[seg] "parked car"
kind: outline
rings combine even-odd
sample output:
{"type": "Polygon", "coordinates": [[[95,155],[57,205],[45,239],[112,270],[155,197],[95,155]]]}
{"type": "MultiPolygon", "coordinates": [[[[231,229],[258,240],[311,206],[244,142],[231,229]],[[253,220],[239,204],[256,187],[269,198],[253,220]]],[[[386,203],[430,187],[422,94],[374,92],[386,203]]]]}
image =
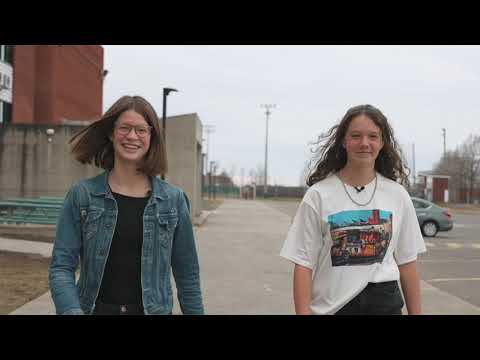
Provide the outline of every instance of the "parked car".
{"type": "Polygon", "coordinates": [[[424,199],[413,197],[411,197],[417,216],[418,221],[423,235],[427,237],[434,237],[440,231],[450,231],[453,227],[453,222],[452,215],[449,209],[440,207],[433,203],[424,199]]]}

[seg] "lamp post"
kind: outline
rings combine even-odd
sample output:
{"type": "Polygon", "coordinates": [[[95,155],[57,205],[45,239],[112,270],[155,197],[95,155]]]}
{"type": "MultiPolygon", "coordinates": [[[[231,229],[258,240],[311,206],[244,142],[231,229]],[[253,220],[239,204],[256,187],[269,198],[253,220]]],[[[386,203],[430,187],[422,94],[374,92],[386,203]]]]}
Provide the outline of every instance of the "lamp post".
{"type": "Polygon", "coordinates": [[[269,109],[277,107],[276,106],[276,104],[263,104],[259,105],[267,110],[265,112],[266,116],[266,134],[265,149],[265,153],[264,174],[264,193],[263,195],[265,199],[267,195],[267,188],[268,172],[267,174],[268,168],[268,127],[269,117],[271,113],[269,109]]]}
{"type": "MultiPolygon", "coordinates": [[[[166,126],[167,98],[170,92],[177,92],[179,91],[175,89],[166,87],[168,88],[163,88],[163,107],[162,126],[163,138],[165,146],[166,148],[166,126]]],[[[164,180],[165,178],[165,174],[161,174],[161,179],[164,180]]]]}

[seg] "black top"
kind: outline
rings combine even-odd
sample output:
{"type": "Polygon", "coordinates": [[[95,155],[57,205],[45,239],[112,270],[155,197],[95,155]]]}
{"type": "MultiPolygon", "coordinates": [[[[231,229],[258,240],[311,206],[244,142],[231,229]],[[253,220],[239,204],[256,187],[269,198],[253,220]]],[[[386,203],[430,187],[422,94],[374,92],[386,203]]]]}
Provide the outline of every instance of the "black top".
{"type": "Polygon", "coordinates": [[[143,213],[149,197],[139,198],[127,196],[112,192],[116,200],[118,208],[118,213],[116,225],[98,297],[98,301],[108,304],[142,304],[141,273],[141,259],[143,239],[143,213]]]}

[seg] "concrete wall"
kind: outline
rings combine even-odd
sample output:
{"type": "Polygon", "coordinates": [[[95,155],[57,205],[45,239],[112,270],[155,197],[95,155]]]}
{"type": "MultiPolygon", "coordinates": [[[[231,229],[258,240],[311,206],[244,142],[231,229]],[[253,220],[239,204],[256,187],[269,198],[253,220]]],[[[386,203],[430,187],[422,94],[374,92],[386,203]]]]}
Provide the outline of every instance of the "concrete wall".
{"type": "Polygon", "coordinates": [[[166,144],[169,169],[165,178],[168,182],[181,188],[185,191],[190,200],[192,216],[198,216],[201,212],[201,186],[202,164],[202,124],[197,114],[186,114],[177,116],[169,117],[166,120],[166,144]]]}
{"type": "MultiPolygon", "coordinates": [[[[74,125],[6,124],[0,127],[0,199],[16,197],[63,196],[73,184],[81,179],[97,175],[103,170],[91,165],[83,165],[76,161],[70,153],[69,139],[84,127],[74,125]],[[49,143],[46,130],[50,128],[56,130],[49,143]]],[[[202,153],[201,143],[202,125],[197,113],[166,118],[167,156],[169,164],[169,171],[166,177],[167,181],[183,189],[189,197],[192,217],[200,215],[201,211],[201,195],[202,153]]]]}
{"type": "Polygon", "coordinates": [[[93,166],[82,165],[70,155],[70,146],[68,142],[72,135],[82,128],[78,126],[58,126],[7,124],[0,127],[0,199],[14,197],[63,196],[74,183],[83,178],[94,176],[102,171],[93,166]],[[55,132],[49,143],[46,131],[51,127],[55,132]]]}

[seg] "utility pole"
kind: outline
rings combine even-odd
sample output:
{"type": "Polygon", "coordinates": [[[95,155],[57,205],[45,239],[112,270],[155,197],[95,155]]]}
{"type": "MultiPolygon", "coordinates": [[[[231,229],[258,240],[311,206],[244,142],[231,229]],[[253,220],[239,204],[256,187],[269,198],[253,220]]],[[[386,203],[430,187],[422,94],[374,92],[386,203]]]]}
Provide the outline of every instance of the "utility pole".
{"type": "Polygon", "coordinates": [[[268,197],[267,196],[268,168],[268,131],[269,117],[271,113],[269,109],[277,107],[276,106],[276,104],[262,104],[261,107],[266,109],[265,113],[266,117],[266,134],[265,149],[265,153],[264,174],[264,198],[268,197]]]}
{"type": "Polygon", "coordinates": [[[209,151],[210,143],[210,134],[214,132],[215,132],[215,126],[213,125],[205,125],[204,128],[204,130],[207,134],[207,147],[206,156],[207,172],[208,170],[209,159],[210,149],[209,151]]]}
{"type": "Polygon", "coordinates": [[[444,128],[442,128],[443,136],[443,146],[444,158],[446,155],[446,129],[444,128]]]}
{"type": "Polygon", "coordinates": [[[215,162],[214,161],[210,161],[209,166],[210,169],[209,174],[209,199],[211,199],[212,195],[213,188],[212,185],[213,180],[212,175],[213,170],[215,162]]]}

